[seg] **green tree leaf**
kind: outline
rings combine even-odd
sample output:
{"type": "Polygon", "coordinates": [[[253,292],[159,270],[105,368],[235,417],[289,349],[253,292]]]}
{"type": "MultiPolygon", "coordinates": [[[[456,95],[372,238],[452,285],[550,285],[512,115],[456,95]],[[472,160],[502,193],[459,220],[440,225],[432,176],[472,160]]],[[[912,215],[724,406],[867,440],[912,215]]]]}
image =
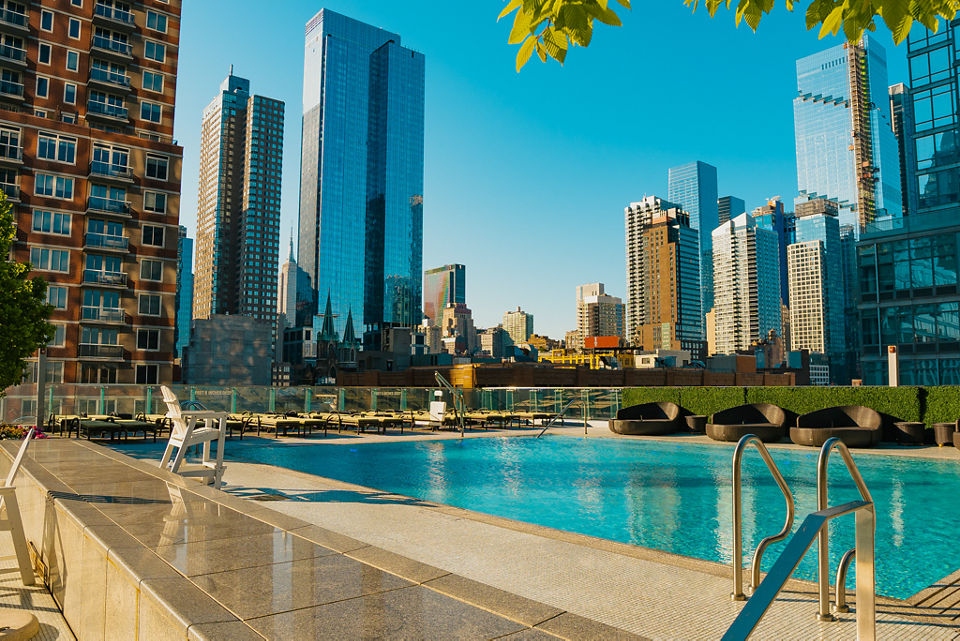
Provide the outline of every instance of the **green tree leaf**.
{"type": "Polygon", "coordinates": [[[516,62],[516,68],[518,72],[529,60],[535,48],[537,41],[536,37],[530,35],[522,44],[518,52],[516,62]]]}

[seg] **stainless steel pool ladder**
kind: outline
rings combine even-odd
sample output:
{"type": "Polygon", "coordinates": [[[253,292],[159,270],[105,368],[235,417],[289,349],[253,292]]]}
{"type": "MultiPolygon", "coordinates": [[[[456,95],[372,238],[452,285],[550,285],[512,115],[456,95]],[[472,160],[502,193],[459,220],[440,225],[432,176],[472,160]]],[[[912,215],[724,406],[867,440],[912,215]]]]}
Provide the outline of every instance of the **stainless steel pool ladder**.
{"type": "Polygon", "coordinates": [[[463,397],[463,390],[454,387],[437,371],[435,371],[435,379],[437,383],[448,390],[451,394],[453,398],[455,415],[458,419],[460,428],[460,434],[463,438],[465,430],[464,404],[463,397]]]}
{"type": "MultiPolygon", "coordinates": [[[[563,414],[573,405],[582,403],[581,399],[572,399],[563,406],[560,411],[549,420],[538,434],[537,438],[541,437],[550,426],[559,419],[562,418],[563,414]]],[[[586,419],[584,419],[585,423],[586,426],[586,419]]]]}
{"type": "MultiPolygon", "coordinates": [[[[776,598],[814,541],[818,538],[818,621],[832,621],[836,619],[830,611],[829,559],[827,523],[834,518],[855,512],[855,549],[845,553],[838,568],[836,591],[838,612],[847,612],[845,598],[845,581],[847,569],[852,560],[856,558],[857,637],[859,641],[873,641],[876,637],[875,554],[875,510],[872,498],[847,447],[837,438],[830,438],[821,447],[817,468],[817,510],[806,517],[762,582],[754,588],[753,594],[722,639],[730,641],[747,638],[776,598]],[[863,499],[828,508],[827,472],[830,455],[834,448],[838,450],[863,499]]],[[[734,459],[734,513],[735,551],[740,549],[739,465],[743,449],[757,437],[749,435],[740,440],[734,459]]],[[[742,576],[742,552],[734,557],[735,599],[740,587],[737,577],[742,576]]],[[[755,555],[754,577],[759,576],[758,560],[755,555]]],[[[764,458],[769,467],[773,465],[768,453],[764,458]]],[[[766,451],[765,447],[758,443],[762,453],[766,451]]]]}

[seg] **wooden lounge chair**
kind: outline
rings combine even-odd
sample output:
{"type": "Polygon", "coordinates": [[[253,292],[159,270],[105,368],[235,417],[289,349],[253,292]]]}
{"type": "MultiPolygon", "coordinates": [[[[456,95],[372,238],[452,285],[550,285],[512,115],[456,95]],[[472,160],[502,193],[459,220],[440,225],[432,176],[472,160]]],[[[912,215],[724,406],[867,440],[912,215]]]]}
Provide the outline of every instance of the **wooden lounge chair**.
{"type": "Polygon", "coordinates": [[[206,484],[213,483],[215,490],[220,488],[224,469],[223,460],[227,413],[207,410],[182,410],[176,397],[168,387],[161,386],[163,397],[168,409],[167,415],[172,425],[171,433],[159,466],[184,477],[196,477],[206,484]],[[197,445],[202,446],[202,457],[199,466],[195,469],[184,467],[186,450],[197,445]],[[211,459],[211,444],[217,442],[216,459],[211,459]]]}

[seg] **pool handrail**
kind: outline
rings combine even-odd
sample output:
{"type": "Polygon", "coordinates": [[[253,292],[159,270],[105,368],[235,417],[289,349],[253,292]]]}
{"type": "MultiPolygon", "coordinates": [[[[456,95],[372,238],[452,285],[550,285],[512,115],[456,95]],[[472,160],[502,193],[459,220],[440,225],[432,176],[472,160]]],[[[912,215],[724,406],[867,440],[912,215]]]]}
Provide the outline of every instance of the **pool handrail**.
{"type": "Polygon", "coordinates": [[[465,430],[464,404],[463,399],[463,390],[455,387],[440,374],[439,371],[435,371],[435,379],[437,383],[448,390],[452,395],[454,402],[454,410],[455,416],[458,420],[460,427],[460,435],[463,439],[465,430]]]}
{"type": "Polygon", "coordinates": [[[767,537],[760,541],[754,553],[751,565],[751,588],[755,591],[760,582],[760,564],[765,549],[772,543],[783,540],[788,536],[793,524],[795,515],[795,505],[794,498],[784,478],[772,458],[766,446],[758,436],[751,434],[746,434],[738,441],[733,458],[733,584],[734,588],[730,598],[735,601],[745,601],[742,583],[743,566],[742,535],[742,501],[741,497],[742,481],[742,459],[748,445],[754,444],[784,496],[787,512],[784,526],[779,533],[767,537]]]}
{"type": "MultiPolygon", "coordinates": [[[[553,423],[563,416],[563,415],[573,404],[582,404],[582,400],[576,398],[567,402],[556,415],[553,416],[544,426],[538,434],[536,438],[540,438],[553,423]]],[[[585,427],[586,425],[586,418],[584,418],[585,427]]]]}

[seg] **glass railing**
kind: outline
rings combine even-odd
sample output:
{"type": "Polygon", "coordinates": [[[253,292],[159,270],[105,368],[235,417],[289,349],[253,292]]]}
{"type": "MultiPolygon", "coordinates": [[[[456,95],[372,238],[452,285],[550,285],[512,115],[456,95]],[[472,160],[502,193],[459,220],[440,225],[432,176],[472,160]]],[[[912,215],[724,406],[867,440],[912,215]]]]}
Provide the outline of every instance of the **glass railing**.
{"type": "Polygon", "coordinates": [[[80,344],[78,347],[78,357],[108,358],[115,359],[124,357],[124,352],[122,346],[118,345],[86,344],[80,344]]]}
{"type": "Polygon", "coordinates": [[[13,160],[22,160],[22,149],[18,146],[7,144],[0,144],[0,158],[3,158],[13,160]]]}
{"type": "Polygon", "coordinates": [[[88,247],[97,248],[127,250],[128,248],[128,240],[126,237],[99,233],[87,233],[85,237],[85,245],[88,247]]]}
{"type": "Polygon", "coordinates": [[[9,60],[26,62],[26,50],[4,44],[0,44],[0,57],[9,60]]]}
{"type": "Polygon", "coordinates": [[[24,94],[24,84],[7,80],[0,80],[0,94],[4,94],[22,98],[24,94]]]}
{"type": "Polygon", "coordinates": [[[25,13],[20,13],[8,10],[2,10],[0,13],[0,21],[22,27],[28,27],[28,17],[25,13]]]}
{"type": "MultiPolygon", "coordinates": [[[[170,384],[170,388],[180,401],[196,400],[209,409],[236,413],[309,412],[326,412],[332,409],[346,412],[369,411],[426,412],[437,388],[355,387],[335,387],[197,386],[170,384]]],[[[466,410],[472,412],[481,410],[514,413],[521,421],[528,423],[533,413],[537,414],[537,424],[558,412],[571,401],[578,401],[567,409],[563,420],[580,425],[584,420],[601,421],[613,418],[620,407],[622,395],[619,388],[487,388],[463,390],[466,410]]],[[[46,414],[151,413],[166,413],[159,385],[87,384],[47,384],[45,392],[46,414]]],[[[5,397],[0,399],[0,423],[34,413],[23,409],[35,406],[36,388],[32,383],[7,388],[5,397]]],[[[81,345],[81,356],[114,357],[107,354],[83,354],[84,348],[108,348],[122,353],[121,346],[81,345]]],[[[453,405],[451,395],[444,391],[441,397],[451,412],[453,405]]]]}
{"type": "Polygon", "coordinates": [[[91,196],[88,200],[88,209],[112,213],[124,214],[129,213],[130,207],[127,201],[116,200],[100,197],[95,197],[91,196]]]}
{"type": "Polygon", "coordinates": [[[88,113],[94,113],[116,118],[127,120],[128,118],[128,111],[126,108],[119,106],[91,100],[88,103],[88,113]]]}
{"type": "Polygon", "coordinates": [[[126,318],[125,311],[118,309],[104,308],[93,306],[84,306],[82,309],[82,320],[91,320],[105,322],[125,322],[126,318]]]}
{"type": "Polygon", "coordinates": [[[132,178],[132,169],[126,166],[116,165],[104,162],[94,161],[91,165],[90,173],[100,176],[119,178],[132,178]]]}
{"type": "Polygon", "coordinates": [[[124,10],[118,9],[99,3],[95,5],[95,15],[108,18],[132,26],[135,24],[134,17],[132,13],[124,10]]]}
{"type": "Polygon", "coordinates": [[[132,46],[126,43],[101,36],[94,36],[92,42],[92,47],[113,52],[128,56],[132,56],[132,46]]]}
{"type": "Polygon", "coordinates": [[[83,282],[88,283],[117,286],[125,286],[127,277],[125,273],[119,272],[108,272],[96,270],[90,270],[88,269],[83,271],[83,282]]]}
{"type": "Polygon", "coordinates": [[[92,68],[90,74],[90,79],[104,82],[123,87],[129,87],[131,82],[129,77],[124,74],[99,68],[92,68]]]}

